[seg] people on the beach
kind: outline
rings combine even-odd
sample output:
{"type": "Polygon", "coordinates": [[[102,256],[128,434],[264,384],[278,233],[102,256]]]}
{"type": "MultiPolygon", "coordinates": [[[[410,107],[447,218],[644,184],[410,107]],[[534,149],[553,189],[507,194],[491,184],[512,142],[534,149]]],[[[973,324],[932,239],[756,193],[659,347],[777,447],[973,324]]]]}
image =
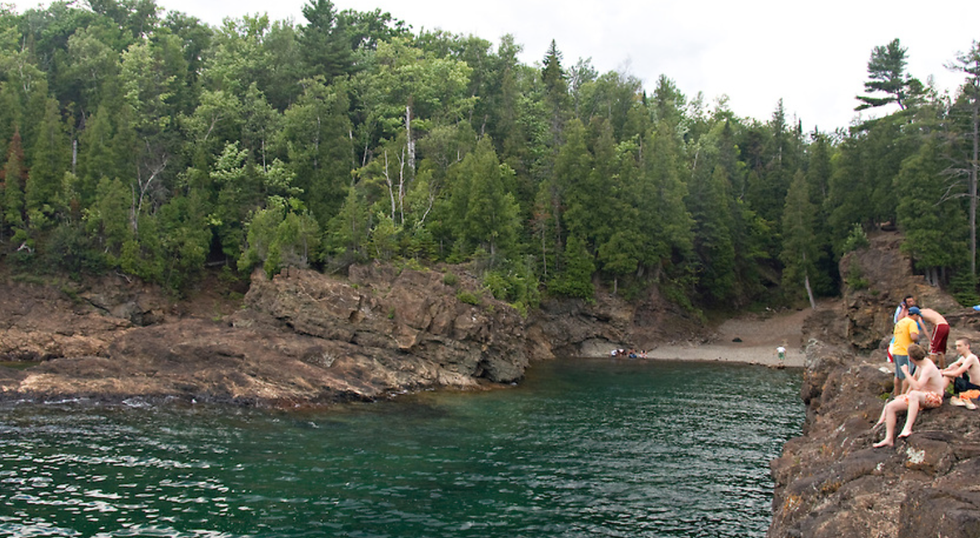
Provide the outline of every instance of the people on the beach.
{"type": "Polygon", "coordinates": [[[945,356],[947,349],[947,343],[950,327],[946,319],[938,312],[930,308],[920,307],[920,313],[922,318],[927,322],[933,326],[930,340],[930,358],[936,363],[939,368],[945,368],[945,356]]]}
{"type": "Polygon", "coordinates": [[[958,359],[941,371],[944,382],[944,390],[952,383],[954,393],[958,394],[970,390],[980,390],[980,386],[973,381],[980,383],[980,361],[971,349],[971,341],[966,337],[956,339],[955,348],[958,355],[958,359]]]}
{"type": "MultiPolygon", "coordinates": [[[[878,421],[874,428],[884,423],[886,431],[884,439],[872,446],[876,448],[894,445],[895,437],[894,433],[897,420],[897,413],[907,411],[906,423],[897,438],[906,438],[912,434],[912,428],[920,409],[938,408],[942,404],[944,385],[943,376],[935,365],[927,356],[924,348],[916,344],[910,344],[907,349],[908,357],[916,367],[916,375],[909,374],[909,365],[903,364],[901,368],[910,387],[907,393],[899,395],[885,406],[878,421]]],[[[909,315],[913,316],[911,307],[909,315]]]]}
{"type": "Polygon", "coordinates": [[[899,319],[894,328],[894,342],[891,350],[895,366],[895,382],[893,394],[897,396],[908,391],[909,387],[908,375],[907,373],[909,364],[908,353],[909,346],[919,341],[919,331],[918,322],[920,318],[920,312],[918,307],[912,306],[905,317],[899,319]]]}

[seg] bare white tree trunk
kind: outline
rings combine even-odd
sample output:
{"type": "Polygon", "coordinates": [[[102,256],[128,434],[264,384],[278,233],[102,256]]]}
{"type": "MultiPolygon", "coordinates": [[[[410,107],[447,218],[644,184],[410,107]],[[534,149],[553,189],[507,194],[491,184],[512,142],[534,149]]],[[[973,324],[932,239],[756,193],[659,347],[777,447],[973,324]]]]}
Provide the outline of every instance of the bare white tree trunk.
{"type": "Polygon", "coordinates": [[[389,173],[388,153],[385,149],[384,154],[385,167],[384,165],[384,175],[389,193],[391,205],[391,212],[390,217],[394,223],[396,207],[392,180],[389,173]]]}
{"type": "Polygon", "coordinates": [[[410,104],[406,106],[406,129],[409,167],[413,172],[415,169],[415,145],[412,134],[411,125],[411,106],[410,104]]]}

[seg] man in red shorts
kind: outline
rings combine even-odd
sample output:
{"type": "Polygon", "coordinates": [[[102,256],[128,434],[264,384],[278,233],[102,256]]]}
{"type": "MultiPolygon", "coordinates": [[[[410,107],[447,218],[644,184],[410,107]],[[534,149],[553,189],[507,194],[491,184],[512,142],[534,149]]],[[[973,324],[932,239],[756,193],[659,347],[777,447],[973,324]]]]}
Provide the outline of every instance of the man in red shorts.
{"type": "Polygon", "coordinates": [[[933,325],[930,349],[930,358],[934,359],[939,368],[945,368],[945,356],[947,349],[947,342],[950,328],[946,319],[938,312],[929,308],[920,308],[921,317],[927,322],[933,325]]]}

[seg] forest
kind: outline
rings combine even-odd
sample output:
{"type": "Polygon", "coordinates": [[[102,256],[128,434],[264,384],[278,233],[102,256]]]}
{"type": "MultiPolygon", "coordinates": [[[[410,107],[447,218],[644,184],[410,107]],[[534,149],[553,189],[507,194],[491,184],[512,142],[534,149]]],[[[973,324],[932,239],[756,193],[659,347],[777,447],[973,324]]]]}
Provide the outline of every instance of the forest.
{"type": "Polygon", "coordinates": [[[897,227],[917,272],[954,293],[963,304],[977,303],[976,220],[980,92],[980,44],[973,42],[947,66],[963,75],[962,86],[950,96],[906,72],[907,51],[897,39],[870,50],[865,88],[855,88],[857,109],[895,110],[832,132],[806,132],[774,102],[772,116],[762,120],[736,116],[723,97],[708,104],[701,95],[687,96],[664,74],[649,89],[627,72],[598,73],[589,60],[567,62],[554,41],[533,66],[517,61],[522,46],[506,35],[495,44],[480,37],[413,29],[384,11],[338,10],[330,0],[308,0],[301,21],[271,21],[264,15],[230,18],[215,28],[186,13],[164,11],[151,0],[88,0],[17,12],[10,6],[0,9],[0,262],[15,271],[64,273],[74,278],[113,271],[160,284],[180,296],[211,269],[240,280],[259,267],[270,276],[289,266],[334,273],[374,259],[414,267],[468,263],[488,292],[527,313],[546,295],[592,299],[598,288],[632,299],[651,289],[693,312],[766,303],[795,304],[838,294],[842,282],[861,287],[860,269],[839,276],[836,263],[844,253],[862,246],[873,229],[897,227]]]}

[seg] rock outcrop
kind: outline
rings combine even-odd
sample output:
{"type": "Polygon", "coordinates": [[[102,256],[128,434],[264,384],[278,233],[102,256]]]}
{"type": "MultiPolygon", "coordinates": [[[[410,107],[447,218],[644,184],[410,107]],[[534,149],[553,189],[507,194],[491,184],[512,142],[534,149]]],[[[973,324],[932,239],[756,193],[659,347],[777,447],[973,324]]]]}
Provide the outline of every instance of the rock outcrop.
{"type": "MultiPolygon", "coordinates": [[[[289,270],[269,280],[257,272],[238,312],[209,319],[180,315],[178,307],[131,289],[131,282],[68,294],[49,287],[30,284],[7,284],[13,290],[0,305],[0,358],[43,362],[26,369],[0,368],[0,390],[5,398],[83,397],[118,400],[134,397],[175,397],[246,403],[288,404],[376,398],[389,393],[435,387],[473,388],[489,384],[511,383],[521,378],[528,363],[524,320],[511,306],[484,296],[476,306],[457,299],[457,289],[443,283],[444,274],[433,271],[398,270],[389,266],[354,267],[346,280],[306,270],[289,270]]],[[[457,278],[462,289],[477,289],[465,276],[457,278]]]]}
{"type": "Polygon", "coordinates": [[[787,441],[781,457],[772,463],[771,471],[776,484],[769,537],[918,537],[975,538],[980,535],[980,411],[943,404],[941,408],[920,412],[913,435],[890,448],[873,449],[872,444],[881,439],[883,432],[871,430],[892,390],[893,372],[887,368],[880,342],[889,334],[894,306],[908,293],[916,294],[920,303],[943,312],[952,325],[952,337],[967,336],[979,343],[975,315],[911,274],[909,260],[898,252],[898,234],[883,234],[872,238],[872,247],[848,255],[842,262],[842,274],[862,277],[860,290],[848,289],[840,311],[819,313],[808,320],[803,330],[809,342],[801,395],[807,407],[803,436],[787,441]],[[861,271],[847,272],[848,264],[860,264],[861,271]]]}
{"type": "Polygon", "coordinates": [[[132,397],[173,397],[244,403],[299,403],[378,398],[389,394],[435,387],[472,388],[513,383],[522,378],[531,358],[548,359],[560,355],[598,355],[620,346],[653,348],[660,342],[693,338],[703,327],[652,292],[643,300],[632,302],[604,293],[593,304],[578,300],[550,300],[525,320],[515,309],[482,293],[480,283],[462,267],[419,270],[377,264],[351,267],[346,278],[327,276],[314,271],[290,269],[270,280],[259,271],[239,299],[221,298],[206,286],[182,301],[171,301],[156,288],[114,274],[86,286],[0,281],[0,361],[19,361],[30,368],[0,368],[0,398],[46,398],[85,397],[117,401],[132,397]]]}

